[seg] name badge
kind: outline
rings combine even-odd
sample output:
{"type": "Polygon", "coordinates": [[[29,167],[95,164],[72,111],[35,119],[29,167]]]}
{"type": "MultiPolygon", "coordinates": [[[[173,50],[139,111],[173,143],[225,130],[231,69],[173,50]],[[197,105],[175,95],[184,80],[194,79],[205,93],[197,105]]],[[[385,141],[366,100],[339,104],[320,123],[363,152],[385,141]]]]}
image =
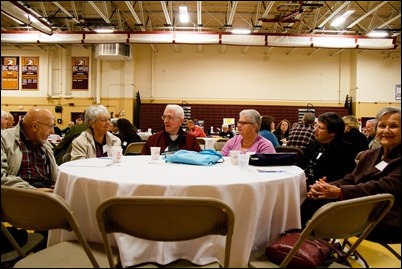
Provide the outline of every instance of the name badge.
{"type": "Polygon", "coordinates": [[[383,161],[382,161],[375,166],[378,170],[383,171],[388,164],[387,162],[383,161]]]}
{"type": "Polygon", "coordinates": [[[127,142],[125,140],[123,143],[123,146],[126,146],[127,144],[127,142]]]}

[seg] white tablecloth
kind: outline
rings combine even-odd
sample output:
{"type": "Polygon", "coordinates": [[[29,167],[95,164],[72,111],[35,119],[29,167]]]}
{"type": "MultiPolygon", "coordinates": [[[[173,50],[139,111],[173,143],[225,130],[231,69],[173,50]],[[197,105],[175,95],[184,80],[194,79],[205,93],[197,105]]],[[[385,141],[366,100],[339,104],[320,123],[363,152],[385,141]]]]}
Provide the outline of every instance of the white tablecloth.
{"type": "MultiPolygon", "coordinates": [[[[166,163],[162,160],[151,162],[150,156],[124,156],[120,164],[112,164],[111,159],[104,158],[96,159],[87,159],[68,162],[61,165],[54,193],[60,194],[71,205],[86,239],[95,242],[102,242],[95,215],[97,206],[105,199],[112,196],[152,195],[159,196],[191,196],[214,197],[222,200],[232,207],[235,213],[235,224],[231,254],[231,267],[247,267],[250,252],[256,248],[264,248],[270,243],[277,239],[279,234],[287,229],[300,227],[300,213],[299,208],[306,190],[304,172],[297,166],[267,167],[261,168],[249,166],[247,170],[240,170],[238,166],[230,165],[230,159],[225,156],[225,162],[211,166],[196,166],[166,163]]],[[[186,258],[198,264],[204,264],[215,260],[211,257],[216,253],[223,265],[223,251],[224,237],[214,236],[177,243],[152,242],[118,234],[115,239],[121,250],[123,266],[128,266],[147,261],[149,256],[161,264],[165,264],[180,258],[186,258]]],[[[56,230],[49,232],[49,245],[74,238],[71,232],[56,230]]]]}
{"type": "Polygon", "coordinates": [[[204,140],[205,142],[204,148],[202,149],[214,149],[214,146],[217,140],[221,138],[219,137],[198,137],[204,140]]]}

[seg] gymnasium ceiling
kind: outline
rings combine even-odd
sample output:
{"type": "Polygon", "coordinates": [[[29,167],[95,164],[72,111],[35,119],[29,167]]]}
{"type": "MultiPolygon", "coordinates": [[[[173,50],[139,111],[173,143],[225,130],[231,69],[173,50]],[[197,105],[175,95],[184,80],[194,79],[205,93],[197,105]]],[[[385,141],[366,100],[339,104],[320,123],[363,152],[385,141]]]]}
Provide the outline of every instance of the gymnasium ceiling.
{"type": "Polygon", "coordinates": [[[329,35],[337,37],[344,35],[365,36],[374,29],[386,30],[390,37],[396,37],[396,48],[400,48],[401,8],[401,1],[2,1],[1,29],[3,34],[18,31],[31,32],[36,30],[26,24],[21,24],[12,19],[13,14],[5,14],[10,12],[10,6],[26,10],[33,16],[42,20],[50,27],[50,35],[56,33],[91,33],[97,28],[102,26],[112,28],[117,32],[133,33],[137,32],[152,33],[190,31],[197,34],[205,32],[229,33],[234,29],[250,29],[252,34],[299,35],[329,35]],[[350,10],[354,11],[341,26],[335,27],[330,25],[334,18],[350,10]],[[179,17],[179,6],[187,6],[189,18],[189,23],[181,23],[179,17]]]}

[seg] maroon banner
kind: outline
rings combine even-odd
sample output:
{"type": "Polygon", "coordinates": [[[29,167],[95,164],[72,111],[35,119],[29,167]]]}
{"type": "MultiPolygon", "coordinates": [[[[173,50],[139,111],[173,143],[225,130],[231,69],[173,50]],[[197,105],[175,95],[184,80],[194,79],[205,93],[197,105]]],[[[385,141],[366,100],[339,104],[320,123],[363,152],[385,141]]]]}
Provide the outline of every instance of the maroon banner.
{"type": "Polygon", "coordinates": [[[39,61],[39,57],[22,57],[22,90],[38,90],[38,77],[39,61]]]}
{"type": "Polygon", "coordinates": [[[89,72],[89,57],[72,57],[72,90],[88,90],[89,72]]]}

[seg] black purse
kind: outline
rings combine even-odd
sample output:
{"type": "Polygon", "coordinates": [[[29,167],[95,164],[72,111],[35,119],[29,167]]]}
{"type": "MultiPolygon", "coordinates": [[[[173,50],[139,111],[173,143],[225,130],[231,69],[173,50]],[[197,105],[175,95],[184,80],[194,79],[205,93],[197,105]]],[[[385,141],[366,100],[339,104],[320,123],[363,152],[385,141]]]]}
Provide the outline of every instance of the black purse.
{"type": "Polygon", "coordinates": [[[250,156],[249,165],[258,166],[277,166],[292,165],[296,162],[298,155],[296,152],[278,152],[276,153],[264,153],[254,154],[250,156]]]}

